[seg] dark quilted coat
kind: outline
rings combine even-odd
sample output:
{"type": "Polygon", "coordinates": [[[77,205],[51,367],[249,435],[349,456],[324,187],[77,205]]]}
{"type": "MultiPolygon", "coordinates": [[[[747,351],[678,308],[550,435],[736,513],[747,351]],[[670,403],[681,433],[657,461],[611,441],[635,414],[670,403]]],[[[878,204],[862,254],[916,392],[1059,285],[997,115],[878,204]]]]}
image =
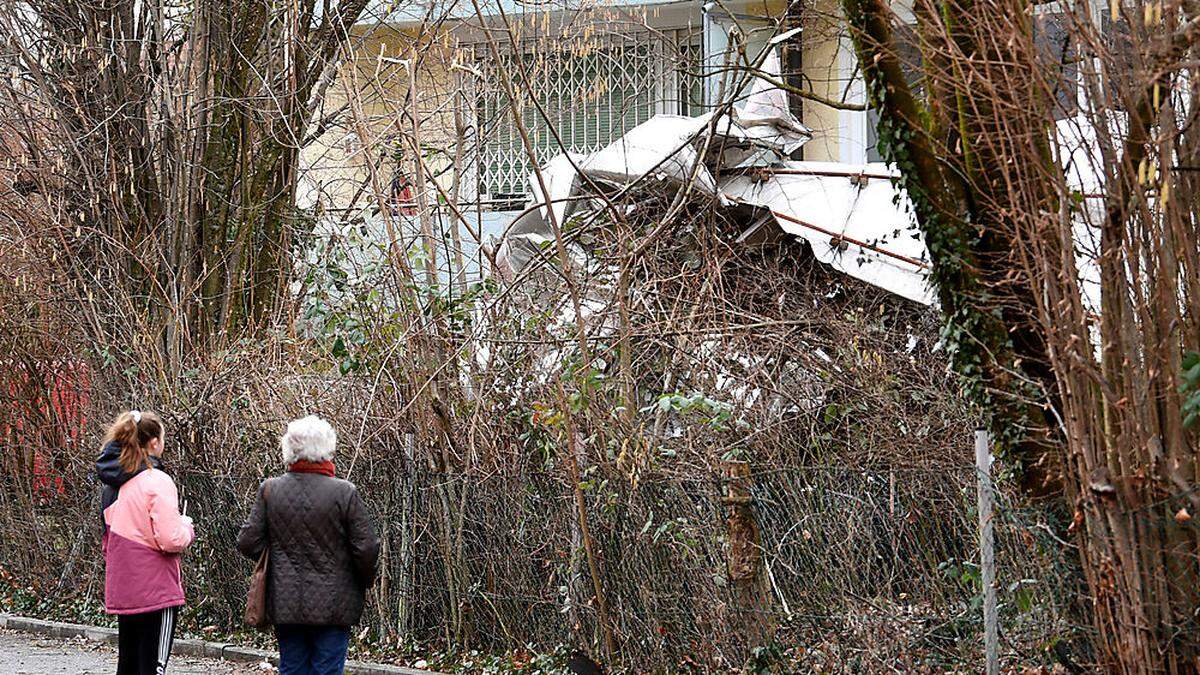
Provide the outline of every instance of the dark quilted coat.
{"type": "Polygon", "coordinates": [[[314,473],[290,473],[265,481],[259,489],[256,503],[239,533],[238,548],[247,557],[257,560],[265,546],[270,545],[267,609],[273,624],[352,626],[359,621],[363,610],[365,590],[374,582],[380,544],[373,525],[355,486],[347,481],[314,473]],[[267,493],[264,506],[264,487],[267,493]]]}

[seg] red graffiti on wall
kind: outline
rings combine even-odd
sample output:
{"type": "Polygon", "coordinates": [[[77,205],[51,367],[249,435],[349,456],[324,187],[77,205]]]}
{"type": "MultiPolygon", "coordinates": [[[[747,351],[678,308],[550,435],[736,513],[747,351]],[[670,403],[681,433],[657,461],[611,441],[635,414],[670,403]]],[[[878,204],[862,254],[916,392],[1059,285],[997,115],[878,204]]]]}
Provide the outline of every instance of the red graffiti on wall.
{"type": "Polygon", "coordinates": [[[69,460],[81,451],[90,400],[90,372],[84,362],[60,361],[46,364],[29,365],[9,363],[4,375],[0,376],[7,398],[0,416],[0,440],[20,458],[19,466],[28,473],[29,486],[36,499],[49,500],[65,494],[64,473],[69,460]]]}

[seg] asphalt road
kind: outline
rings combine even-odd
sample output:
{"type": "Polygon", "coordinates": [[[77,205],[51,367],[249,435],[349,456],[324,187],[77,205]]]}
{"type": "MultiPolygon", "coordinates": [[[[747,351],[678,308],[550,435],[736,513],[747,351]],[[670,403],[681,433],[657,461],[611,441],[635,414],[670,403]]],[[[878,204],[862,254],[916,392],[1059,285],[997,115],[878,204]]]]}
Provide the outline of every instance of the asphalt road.
{"type": "MultiPolygon", "coordinates": [[[[48,638],[10,631],[0,631],[0,673],[7,675],[112,675],[116,669],[116,653],[114,647],[81,639],[67,640],[48,638]]],[[[273,668],[266,670],[254,665],[238,664],[223,661],[172,656],[167,671],[169,675],[263,675],[276,672],[273,668]]]]}

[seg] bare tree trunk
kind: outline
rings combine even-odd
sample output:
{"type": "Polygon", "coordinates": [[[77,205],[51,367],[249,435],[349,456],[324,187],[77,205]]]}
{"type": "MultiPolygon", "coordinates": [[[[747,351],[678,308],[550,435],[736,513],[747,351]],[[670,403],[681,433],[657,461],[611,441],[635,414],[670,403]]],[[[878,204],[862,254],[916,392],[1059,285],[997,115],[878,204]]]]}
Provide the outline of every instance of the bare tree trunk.
{"type": "Polygon", "coordinates": [[[406,640],[411,638],[412,622],[412,598],[415,592],[413,575],[414,570],[413,516],[415,481],[415,439],[413,433],[405,433],[404,438],[404,447],[402,465],[402,479],[400,483],[401,499],[401,519],[399,525],[399,566],[400,570],[398,607],[396,624],[399,635],[406,640]]]}
{"type": "Polygon", "coordinates": [[[559,394],[566,418],[567,452],[577,514],[577,523],[593,588],[594,598],[597,605],[598,621],[603,638],[606,658],[611,662],[616,654],[607,601],[596,552],[590,530],[585,499],[581,482],[580,460],[582,453],[581,442],[571,420],[570,405],[567,401],[559,384],[559,394]]]}
{"type": "MultiPolygon", "coordinates": [[[[1171,150],[1156,143],[1151,128],[1175,117],[1163,112],[1170,73],[1180,68],[1200,32],[1200,18],[1178,13],[1147,45],[1146,87],[1133,100],[1119,148],[1104,148],[1110,164],[1099,244],[1101,316],[1092,316],[1085,305],[1076,260],[1078,205],[1049,149],[1053,119],[1029,21],[1020,6],[948,0],[917,8],[931,104],[924,110],[902,76],[890,27],[891,11],[882,0],[842,0],[874,102],[881,114],[880,134],[898,165],[932,258],[939,297],[956,344],[955,367],[977,386],[973,394],[997,412],[991,421],[1010,447],[1022,447],[1024,483],[1038,491],[1046,467],[1061,467],[1066,504],[1074,511],[1081,561],[1090,592],[1102,667],[1118,673],[1190,673],[1200,666],[1200,641],[1195,640],[1196,538],[1183,532],[1171,514],[1194,490],[1196,439],[1182,428],[1179,395],[1180,354],[1196,348],[1197,338],[1177,329],[1194,310],[1193,285],[1175,273],[1177,261],[1196,256],[1196,240],[1179,239],[1177,232],[1196,232],[1196,205],[1171,200],[1168,181],[1159,180],[1153,167],[1171,162],[1171,150]],[[1037,385],[1041,395],[1022,394],[1023,380],[1037,385]],[[1044,420],[1045,431],[1024,424],[1027,420],[1044,420]],[[1028,407],[1032,399],[1045,411],[1044,416],[1028,407]]],[[[1093,86],[1100,112],[1090,122],[1105,135],[1104,87],[1093,86]]],[[[1086,36],[1087,22],[1075,28],[1086,36]]]]}
{"type": "Polygon", "coordinates": [[[311,98],[320,76],[337,56],[368,0],[346,0],[314,13],[314,0],[276,6],[262,0],[234,5],[198,1],[187,23],[171,23],[163,15],[174,10],[159,2],[102,4],[66,0],[0,8],[0,19],[21,36],[20,68],[30,72],[32,85],[20,85],[22,98],[37,102],[29,112],[40,128],[32,142],[47,159],[65,151],[74,162],[46,162],[39,170],[68,189],[63,202],[82,228],[67,242],[80,262],[75,271],[90,281],[97,269],[113,269],[140,305],[131,309],[153,318],[148,324],[168,362],[178,363],[186,351],[218,347],[262,326],[280,306],[290,277],[299,153],[309,120],[311,98]],[[83,226],[103,236],[82,237],[83,226]]]}

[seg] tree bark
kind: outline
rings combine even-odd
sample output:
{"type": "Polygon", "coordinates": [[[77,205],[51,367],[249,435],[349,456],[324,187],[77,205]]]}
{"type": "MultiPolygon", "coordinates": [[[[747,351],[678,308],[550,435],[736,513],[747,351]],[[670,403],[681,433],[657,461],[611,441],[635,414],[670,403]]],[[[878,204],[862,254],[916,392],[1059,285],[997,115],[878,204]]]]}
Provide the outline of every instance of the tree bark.
{"type": "Polygon", "coordinates": [[[1200,20],[1176,16],[1149,49],[1148,85],[1132,106],[1120,148],[1112,151],[1100,238],[1101,317],[1088,315],[1076,266],[1076,217],[1063,174],[1051,152],[1053,117],[1046,87],[1041,87],[1029,18],[1019,3],[977,3],[967,0],[917,3],[930,97],[928,108],[917,102],[899,67],[890,30],[891,12],[882,0],[842,0],[874,104],[881,111],[880,132],[900,170],[933,262],[933,276],[951,337],[974,343],[978,358],[953,353],[955,369],[978,384],[971,391],[991,416],[991,424],[1021,460],[1023,483],[1037,494],[1060,473],[1066,507],[1076,512],[1073,526],[1090,595],[1100,668],[1119,673],[1184,673],[1200,668],[1196,621],[1197,595],[1196,536],[1183,531],[1171,513],[1195,491],[1196,435],[1180,427],[1179,378],[1181,353],[1196,348],[1197,336],[1178,329],[1195,309],[1194,283],[1176,273],[1177,261],[1196,257],[1197,242],[1177,233],[1196,232],[1197,205],[1169,198],[1169,185],[1147,169],[1156,153],[1169,158],[1150,129],[1168,127],[1174,116],[1160,113],[1169,77],[1195,42],[1200,20]],[[1021,382],[1036,384],[1033,398],[1021,382]]]}

